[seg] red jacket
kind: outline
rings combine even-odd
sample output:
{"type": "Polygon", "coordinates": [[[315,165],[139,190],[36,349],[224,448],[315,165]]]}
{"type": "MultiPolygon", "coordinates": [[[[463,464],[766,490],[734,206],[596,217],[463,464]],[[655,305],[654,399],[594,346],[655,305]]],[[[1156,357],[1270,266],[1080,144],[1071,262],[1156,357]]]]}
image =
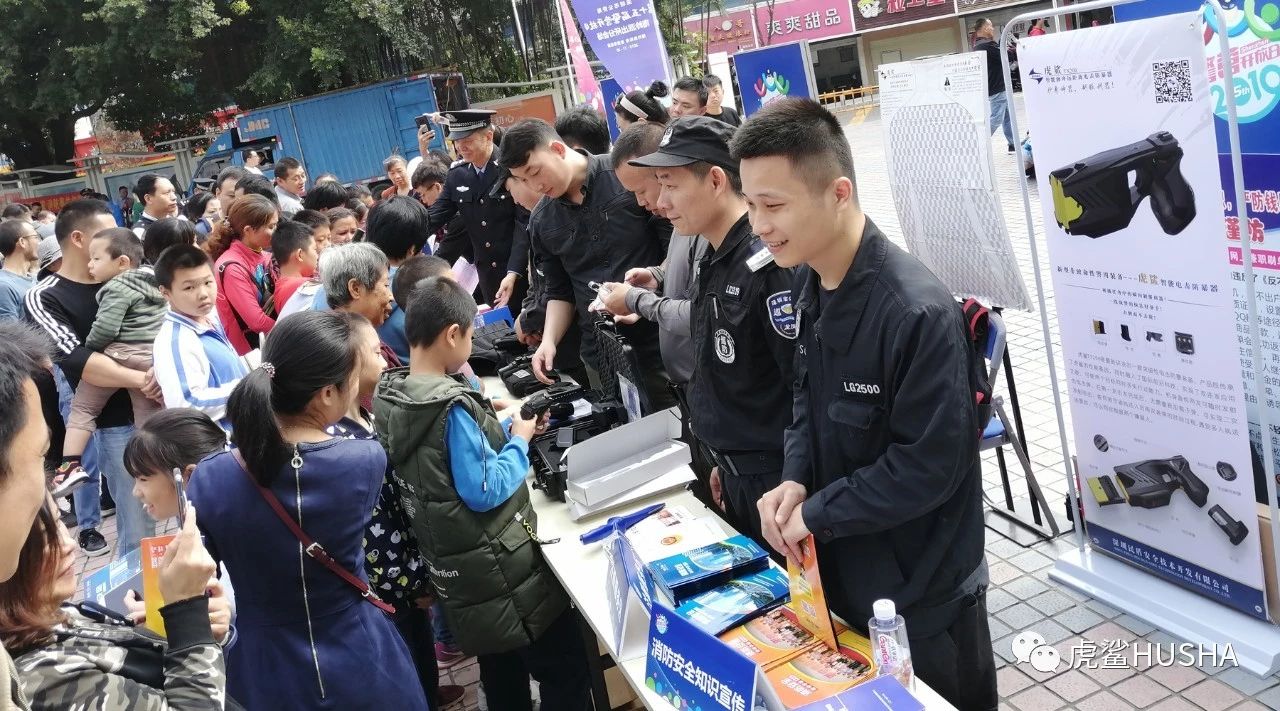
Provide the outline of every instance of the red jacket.
{"type": "Polygon", "coordinates": [[[243,355],[254,349],[259,339],[256,334],[266,334],[274,326],[275,320],[266,314],[259,300],[259,289],[253,275],[259,266],[269,264],[270,254],[266,252],[256,252],[244,245],[243,240],[235,239],[227,250],[215,263],[215,276],[218,287],[217,308],[218,314],[230,342],[239,355],[243,355]]]}

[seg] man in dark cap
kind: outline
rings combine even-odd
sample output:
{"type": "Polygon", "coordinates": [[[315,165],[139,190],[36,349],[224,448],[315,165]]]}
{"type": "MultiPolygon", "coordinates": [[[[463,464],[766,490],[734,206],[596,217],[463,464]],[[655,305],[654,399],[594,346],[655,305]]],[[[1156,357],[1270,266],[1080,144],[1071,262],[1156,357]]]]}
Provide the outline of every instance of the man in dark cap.
{"type": "Polygon", "coordinates": [[[449,170],[440,197],[431,205],[429,232],[435,232],[460,214],[472,247],[481,293],[486,302],[495,307],[507,305],[514,316],[518,314],[527,288],[528,246],[522,231],[516,228],[516,206],[505,186],[506,171],[495,163],[494,129],[491,122],[492,110],[471,109],[443,112],[442,117],[448,136],[463,161],[449,170]]]}
{"type": "Polygon", "coordinates": [[[685,116],[669,124],[656,152],[628,161],[631,166],[652,168],[661,188],[657,206],[680,234],[699,234],[710,246],[695,268],[696,280],[691,313],[695,372],[689,395],[693,433],[712,450],[717,469],[711,480],[712,495],[720,500],[736,524],[764,547],[768,545],[762,535],[757,500],[781,482],[784,431],[791,425],[794,344],[799,331],[791,300],[792,270],[777,266],[751,228],[736,161],[731,159],[728,145],[734,128],[706,116],[685,116]]]}

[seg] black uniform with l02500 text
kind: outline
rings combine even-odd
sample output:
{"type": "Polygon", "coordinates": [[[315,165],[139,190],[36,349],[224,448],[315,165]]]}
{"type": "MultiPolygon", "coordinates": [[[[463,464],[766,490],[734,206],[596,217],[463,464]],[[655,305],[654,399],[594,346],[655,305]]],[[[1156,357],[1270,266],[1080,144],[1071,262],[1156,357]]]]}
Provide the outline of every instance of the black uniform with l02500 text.
{"type": "Polygon", "coordinates": [[[716,250],[709,249],[696,266],[692,318],[695,376],[690,380],[692,433],[709,447],[719,468],[725,502],[736,525],[765,547],[756,501],[780,482],[783,459],[783,433],[790,423],[795,343],[798,330],[792,303],[793,270],[770,263],[753,272],[747,264],[757,242],[747,217],[744,213],[716,250]]]}
{"type": "Polygon", "coordinates": [[[918,260],[890,242],[867,217],[860,246],[843,282],[832,293],[822,290],[817,273],[804,266],[797,273],[794,297],[799,318],[793,423],[787,432],[783,479],[803,483],[809,495],[802,508],[803,520],[815,537],[827,595],[834,611],[863,632],[875,599],[891,598],[907,622],[915,673],[959,709],[995,709],[999,701],[986,607],[987,570],[985,561],[977,414],[968,358],[973,356],[958,306],[949,290],[918,260]]]}

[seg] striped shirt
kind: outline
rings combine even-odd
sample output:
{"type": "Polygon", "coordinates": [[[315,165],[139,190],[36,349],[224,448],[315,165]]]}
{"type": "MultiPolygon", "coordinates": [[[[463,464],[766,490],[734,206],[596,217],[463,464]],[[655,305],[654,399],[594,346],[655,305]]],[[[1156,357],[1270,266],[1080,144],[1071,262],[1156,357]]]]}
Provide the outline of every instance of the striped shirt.
{"type": "Polygon", "coordinates": [[[248,374],[249,368],[244,358],[238,355],[212,313],[209,324],[198,323],[185,315],[169,310],[153,344],[154,373],[163,393],[164,403],[167,408],[189,407],[201,410],[229,431],[230,426],[226,419],[226,404],[230,394],[241,378],[248,374]]]}

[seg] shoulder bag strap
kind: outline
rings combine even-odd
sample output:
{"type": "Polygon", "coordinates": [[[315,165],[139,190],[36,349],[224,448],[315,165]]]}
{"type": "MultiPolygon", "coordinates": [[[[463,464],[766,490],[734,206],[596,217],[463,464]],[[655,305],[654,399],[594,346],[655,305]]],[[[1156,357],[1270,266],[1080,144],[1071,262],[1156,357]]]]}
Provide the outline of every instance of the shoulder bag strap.
{"type": "Polygon", "coordinates": [[[366,583],[340,565],[321,545],[309,536],[287,512],[276,496],[258,482],[249,471],[247,466],[238,450],[232,450],[233,456],[262,498],[271,508],[279,519],[303,546],[307,555],[354,588],[366,599],[384,612],[391,614],[395,612],[394,607],[380,598],[366,583]]]}

